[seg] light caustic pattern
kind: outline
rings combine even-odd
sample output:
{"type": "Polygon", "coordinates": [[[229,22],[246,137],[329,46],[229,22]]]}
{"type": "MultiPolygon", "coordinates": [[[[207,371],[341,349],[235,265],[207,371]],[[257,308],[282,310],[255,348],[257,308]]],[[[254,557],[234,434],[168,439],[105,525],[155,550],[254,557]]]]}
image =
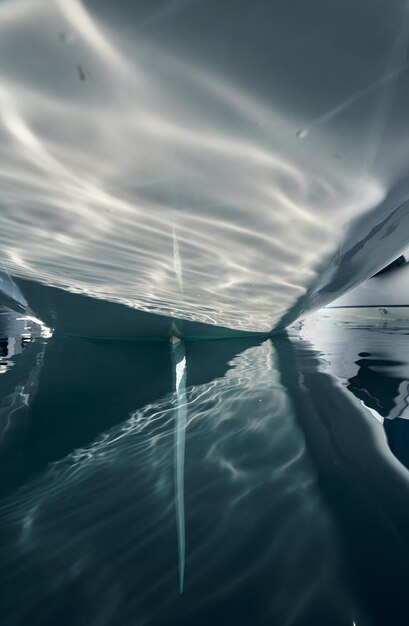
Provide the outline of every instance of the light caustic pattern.
{"type": "Polygon", "coordinates": [[[312,139],[300,140],[300,121],[212,68],[181,57],[145,36],[129,41],[95,17],[77,0],[18,0],[0,3],[0,259],[12,274],[152,312],[249,331],[268,331],[317,278],[318,267],[334,251],[348,219],[379,204],[385,194],[383,185],[351,160],[332,159],[325,148],[325,127],[312,139]],[[183,271],[183,293],[180,288],[181,271],[175,272],[175,237],[177,242],[178,264],[183,271]]]}

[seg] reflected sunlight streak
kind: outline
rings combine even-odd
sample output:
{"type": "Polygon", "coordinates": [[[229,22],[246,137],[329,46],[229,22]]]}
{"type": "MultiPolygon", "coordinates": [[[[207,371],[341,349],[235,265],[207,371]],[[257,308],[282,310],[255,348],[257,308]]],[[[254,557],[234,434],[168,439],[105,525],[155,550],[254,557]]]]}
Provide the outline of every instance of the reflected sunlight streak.
{"type": "Polygon", "coordinates": [[[183,593],[185,564],[185,515],[184,492],[184,469],[186,430],[187,418],[186,375],[186,363],[185,352],[183,342],[180,341],[172,346],[172,357],[174,366],[175,386],[176,399],[174,437],[175,435],[175,451],[174,455],[175,463],[174,471],[175,481],[175,503],[177,524],[178,540],[179,570],[179,585],[180,593],[183,593]]]}

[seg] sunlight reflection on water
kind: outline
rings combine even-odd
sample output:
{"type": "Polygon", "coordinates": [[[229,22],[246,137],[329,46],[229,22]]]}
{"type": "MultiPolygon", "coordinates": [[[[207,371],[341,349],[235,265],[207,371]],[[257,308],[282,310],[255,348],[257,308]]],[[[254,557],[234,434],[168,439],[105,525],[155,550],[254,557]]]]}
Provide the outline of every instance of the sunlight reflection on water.
{"type": "Polygon", "coordinates": [[[293,624],[317,603],[318,588],[321,602],[333,606],[327,610],[337,613],[344,593],[338,582],[339,600],[329,599],[328,581],[337,579],[337,551],[332,524],[317,488],[315,472],[307,456],[303,436],[294,420],[291,405],[279,381],[272,344],[268,341],[235,357],[226,375],[208,384],[190,387],[150,404],[82,450],[78,449],[1,503],[1,529],[7,540],[2,551],[1,580],[9,590],[2,607],[13,625],[23,619],[41,619],[50,624],[56,617],[61,596],[71,590],[75,596],[62,602],[68,614],[73,607],[73,623],[81,623],[85,615],[95,620],[103,613],[107,624],[114,615],[124,623],[165,623],[170,610],[181,618],[192,611],[202,622],[217,609],[232,617],[237,611],[229,603],[255,579],[260,587],[252,592],[237,624],[253,615],[253,623],[263,623],[269,613],[282,624],[293,624]],[[184,511],[180,484],[173,493],[175,463],[175,481],[182,481],[181,442],[174,442],[175,414],[186,414],[186,442],[184,511]],[[186,521],[186,566],[183,604],[178,599],[178,576],[183,582],[183,569],[178,571],[177,542],[174,507],[178,510],[179,566],[183,568],[182,526],[186,521]],[[311,550],[315,551],[314,563],[307,560],[311,550]],[[299,598],[295,604],[289,601],[293,593],[299,598]],[[265,585],[271,586],[271,594],[265,594],[265,585]],[[300,562],[309,562],[308,568],[299,567],[300,562]]]}
{"type": "Polygon", "coordinates": [[[408,476],[401,449],[391,446],[393,435],[353,396],[378,388],[380,401],[389,402],[402,381],[391,382],[390,373],[407,377],[406,332],[390,328],[391,344],[373,328],[338,328],[338,339],[324,321],[316,342],[305,324],[286,335],[255,344],[254,339],[164,343],[160,342],[93,341],[58,336],[29,343],[0,380],[3,401],[0,416],[8,431],[0,449],[1,474],[0,531],[4,540],[0,548],[1,611],[11,626],[106,624],[167,624],[208,623],[302,626],[363,624],[405,626],[408,576],[405,556],[409,551],[408,476]],[[25,400],[17,404],[6,401],[13,396],[25,400]],[[381,351],[390,345],[389,357],[381,351]]]}

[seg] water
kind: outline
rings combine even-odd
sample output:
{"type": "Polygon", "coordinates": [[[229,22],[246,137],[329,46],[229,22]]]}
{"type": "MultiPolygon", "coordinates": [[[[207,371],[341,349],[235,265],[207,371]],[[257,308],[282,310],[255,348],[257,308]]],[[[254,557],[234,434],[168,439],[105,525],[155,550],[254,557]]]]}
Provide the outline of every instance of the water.
{"type": "Polygon", "coordinates": [[[407,605],[409,540],[407,401],[409,381],[409,328],[386,325],[361,327],[321,316],[270,340],[240,339],[195,342],[99,341],[53,336],[23,320],[7,320],[4,315],[0,384],[1,443],[0,448],[0,569],[2,625],[12,626],[184,624],[376,625],[408,625],[407,605]]]}
{"type": "Polygon", "coordinates": [[[324,315],[304,321],[287,333],[267,338],[272,328],[283,327],[379,270],[408,246],[408,0],[372,2],[256,0],[238,5],[234,0],[97,0],[0,0],[0,305],[18,305],[16,315],[0,309],[0,616],[4,626],[196,626],[213,624],[299,626],[408,626],[409,540],[409,393],[408,326],[344,324],[324,315]],[[27,316],[26,299],[33,312],[56,332],[27,316]]]}

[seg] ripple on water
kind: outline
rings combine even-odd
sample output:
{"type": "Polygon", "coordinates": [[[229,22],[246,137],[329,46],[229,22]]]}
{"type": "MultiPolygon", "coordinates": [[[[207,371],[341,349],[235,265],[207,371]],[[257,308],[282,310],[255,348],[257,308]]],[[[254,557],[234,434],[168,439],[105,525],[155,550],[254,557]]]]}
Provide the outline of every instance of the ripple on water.
{"type": "Polygon", "coordinates": [[[2,586],[9,591],[2,598],[2,615],[8,615],[10,624],[30,623],[52,624],[57,618],[60,623],[112,623],[113,618],[122,624],[162,624],[193,619],[198,624],[221,618],[225,622],[265,624],[267,619],[282,624],[298,624],[309,615],[342,615],[345,592],[339,578],[339,557],[335,530],[319,491],[314,470],[305,449],[304,438],[296,422],[288,396],[281,385],[272,343],[266,342],[235,357],[226,375],[203,385],[183,388],[134,412],[126,421],[49,468],[1,502],[0,526],[3,537],[0,571],[2,586]],[[184,491],[175,494],[175,435],[175,425],[180,410],[186,416],[184,491]],[[177,530],[175,505],[183,494],[185,528],[177,530]],[[182,531],[185,541],[184,568],[183,596],[179,588],[181,554],[178,550],[182,531]]]}

